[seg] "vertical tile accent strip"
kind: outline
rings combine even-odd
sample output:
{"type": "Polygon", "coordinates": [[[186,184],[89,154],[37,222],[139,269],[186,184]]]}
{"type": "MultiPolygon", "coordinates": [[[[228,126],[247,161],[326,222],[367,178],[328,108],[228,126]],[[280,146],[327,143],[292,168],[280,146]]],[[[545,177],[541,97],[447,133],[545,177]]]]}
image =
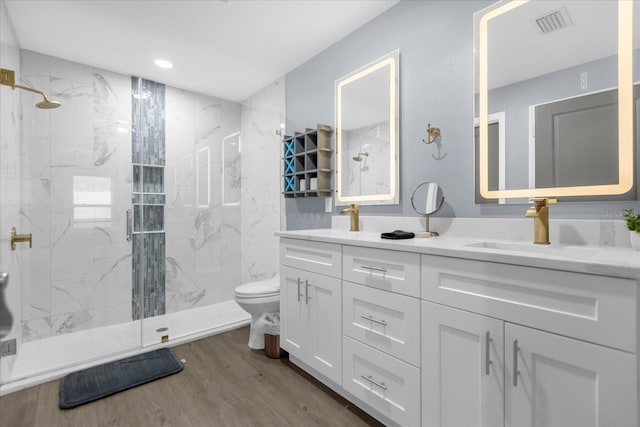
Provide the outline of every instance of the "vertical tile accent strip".
{"type": "Polygon", "coordinates": [[[165,85],[132,76],[132,159],[134,170],[134,193],[132,199],[134,206],[134,233],[132,241],[133,249],[133,290],[133,320],[164,314],[166,309],[165,284],[164,183],[165,149],[165,85]]]}

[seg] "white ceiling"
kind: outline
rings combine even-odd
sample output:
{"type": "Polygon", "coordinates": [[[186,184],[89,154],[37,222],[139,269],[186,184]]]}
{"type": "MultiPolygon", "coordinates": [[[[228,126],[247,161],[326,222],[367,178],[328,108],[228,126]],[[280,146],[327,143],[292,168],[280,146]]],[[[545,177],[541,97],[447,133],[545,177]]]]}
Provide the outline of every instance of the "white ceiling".
{"type": "Polygon", "coordinates": [[[187,0],[180,1],[70,0],[6,0],[7,8],[21,48],[30,50],[125,74],[135,75],[177,87],[240,102],[317,54],[397,3],[399,0],[187,0]],[[159,69],[153,62],[159,58],[170,60],[174,66],[171,70],[159,69]]]}

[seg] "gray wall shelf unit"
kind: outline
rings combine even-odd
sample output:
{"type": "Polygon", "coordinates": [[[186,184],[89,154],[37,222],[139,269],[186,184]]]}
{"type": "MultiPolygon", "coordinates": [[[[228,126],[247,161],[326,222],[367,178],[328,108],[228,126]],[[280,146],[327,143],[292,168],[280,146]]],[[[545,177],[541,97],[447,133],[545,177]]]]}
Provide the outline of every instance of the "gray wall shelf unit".
{"type": "Polygon", "coordinates": [[[328,197],[332,195],[331,182],[331,177],[333,170],[331,166],[333,151],[331,147],[331,137],[333,133],[332,127],[322,124],[318,124],[316,129],[306,129],[304,133],[294,132],[293,136],[286,135],[283,139],[284,153],[283,195],[287,198],[300,197],[328,197]]]}

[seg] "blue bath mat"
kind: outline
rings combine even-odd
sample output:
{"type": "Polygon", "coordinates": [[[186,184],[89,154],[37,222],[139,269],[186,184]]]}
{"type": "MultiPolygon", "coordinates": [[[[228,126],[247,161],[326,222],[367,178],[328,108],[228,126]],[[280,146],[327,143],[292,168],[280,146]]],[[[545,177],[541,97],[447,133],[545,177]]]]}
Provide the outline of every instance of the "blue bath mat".
{"type": "Polygon", "coordinates": [[[183,369],[183,365],[167,347],[154,351],[93,367],[69,374],[60,381],[59,406],[62,409],[70,409],[102,398],[179,372],[183,369]]]}

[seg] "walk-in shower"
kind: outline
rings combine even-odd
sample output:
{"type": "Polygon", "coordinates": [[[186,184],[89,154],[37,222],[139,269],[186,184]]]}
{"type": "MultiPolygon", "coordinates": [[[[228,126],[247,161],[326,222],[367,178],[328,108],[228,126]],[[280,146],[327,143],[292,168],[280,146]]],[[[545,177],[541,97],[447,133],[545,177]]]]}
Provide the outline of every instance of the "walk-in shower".
{"type": "Polygon", "coordinates": [[[10,342],[15,353],[0,356],[0,394],[42,381],[66,371],[166,345],[170,345],[247,324],[250,316],[235,303],[233,289],[243,282],[272,277],[277,271],[277,242],[272,232],[280,228],[278,137],[269,131],[284,122],[284,83],[274,84],[242,104],[212,97],[14,47],[9,50],[5,42],[2,67],[17,71],[3,79],[0,114],[3,150],[0,160],[0,272],[9,272],[11,280],[4,290],[13,325],[0,344],[10,342]],[[50,115],[33,108],[28,92],[14,91],[16,74],[52,105],[60,106],[45,96],[64,99],[64,107],[50,115]],[[7,237],[12,226],[33,236],[33,247],[20,245],[12,252],[7,237]],[[224,147],[242,138],[243,152],[224,147]],[[281,111],[264,110],[260,103],[267,99],[266,106],[281,105],[281,111]],[[127,229],[127,210],[133,212],[130,234],[127,229]]]}

